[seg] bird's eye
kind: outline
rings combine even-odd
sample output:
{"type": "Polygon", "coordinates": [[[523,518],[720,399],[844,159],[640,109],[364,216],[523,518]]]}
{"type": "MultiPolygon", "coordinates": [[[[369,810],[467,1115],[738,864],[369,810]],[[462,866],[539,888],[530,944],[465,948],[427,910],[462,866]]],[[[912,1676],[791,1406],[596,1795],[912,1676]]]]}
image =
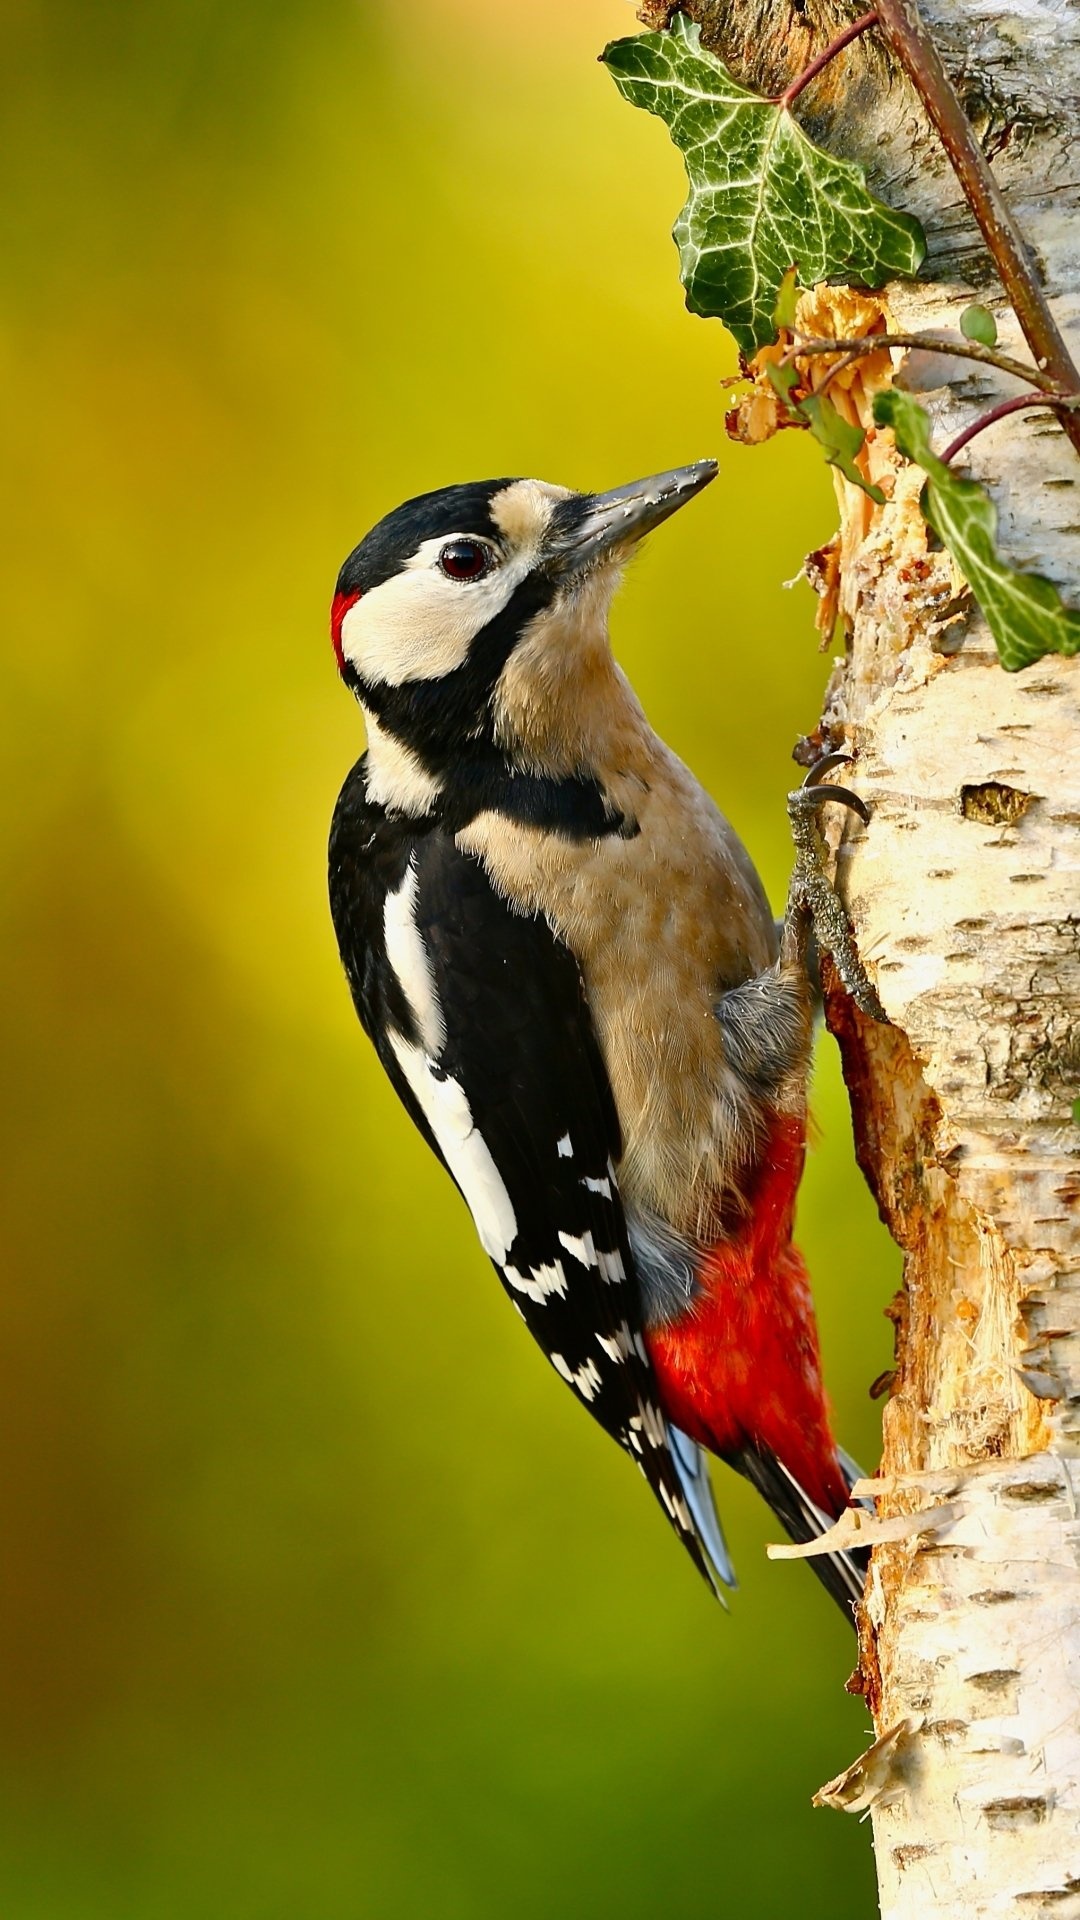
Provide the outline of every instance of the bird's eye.
{"type": "Polygon", "coordinates": [[[457,581],[471,581],[480,578],[492,564],[489,550],[479,542],[466,539],[459,539],[447,543],[440,552],[438,559],[439,567],[446,576],[457,581]]]}

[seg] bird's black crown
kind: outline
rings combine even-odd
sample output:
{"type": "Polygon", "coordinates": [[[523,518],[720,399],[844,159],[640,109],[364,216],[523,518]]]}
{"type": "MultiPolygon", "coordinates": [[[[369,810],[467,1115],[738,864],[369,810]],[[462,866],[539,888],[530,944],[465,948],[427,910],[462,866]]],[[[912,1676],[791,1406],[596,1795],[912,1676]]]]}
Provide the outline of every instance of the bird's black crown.
{"type": "Polygon", "coordinates": [[[457,484],[423,493],[403,503],[382,518],[347,557],[338,575],[337,593],[347,595],[369,592],[396,574],[424,541],[457,534],[472,534],[488,540],[497,539],[499,531],[491,515],[492,498],[513,483],[512,477],[457,484]]]}

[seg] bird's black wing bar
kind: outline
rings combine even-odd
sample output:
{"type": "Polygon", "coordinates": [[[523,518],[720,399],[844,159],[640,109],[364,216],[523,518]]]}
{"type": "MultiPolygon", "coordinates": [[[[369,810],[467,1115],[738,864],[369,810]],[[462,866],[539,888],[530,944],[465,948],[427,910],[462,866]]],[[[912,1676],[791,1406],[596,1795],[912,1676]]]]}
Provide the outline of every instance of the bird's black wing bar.
{"type": "Polygon", "coordinates": [[[555,1369],[604,1428],[636,1459],[673,1527],[706,1578],[730,1580],[730,1563],[717,1564],[719,1532],[701,1534],[699,1477],[673,1448],[644,1339],[642,1305],[614,1170],[621,1148],[615,1107],[575,960],[542,917],[519,914],[495,891],[482,866],[440,828],[410,833],[391,858],[388,833],[374,833],[360,794],[355,794],[352,829],[339,811],[332,842],[332,902],[338,937],[362,1018],[399,1093],[459,1186],[506,1291],[555,1369]],[[349,843],[360,832],[369,848],[368,860],[353,861],[349,843]],[[374,887],[369,862],[382,847],[382,886],[374,887]]]}

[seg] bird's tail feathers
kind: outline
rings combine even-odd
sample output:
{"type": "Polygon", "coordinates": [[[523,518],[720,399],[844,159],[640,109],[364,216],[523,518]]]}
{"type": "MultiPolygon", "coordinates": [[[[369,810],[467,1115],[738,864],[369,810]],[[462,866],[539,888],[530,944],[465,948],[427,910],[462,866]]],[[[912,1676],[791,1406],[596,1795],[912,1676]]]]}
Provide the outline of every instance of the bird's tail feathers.
{"type": "MultiPolygon", "coordinates": [[[[864,1472],[858,1464],[844,1449],[837,1447],[837,1457],[850,1494],[857,1482],[865,1478],[864,1472]]],[[[874,1512],[873,1501],[866,1497],[860,1497],[854,1504],[872,1513],[874,1512]]]]}
{"type": "MultiPolygon", "coordinates": [[[[750,1446],[731,1458],[731,1464],[749,1480],[766,1501],[792,1540],[801,1544],[820,1538],[836,1520],[818,1507],[776,1455],[766,1449],[750,1446]]],[[[868,1560],[866,1550],[852,1549],[811,1557],[810,1566],[850,1620],[854,1605],[862,1598],[868,1560]]],[[[849,1488],[861,1475],[853,1460],[841,1455],[841,1466],[849,1488]]]]}
{"type": "Polygon", "coordinates": [[[701,1446],[669,1421],[667,1430],[670,1451],[713,1588],[722,1604],[726,1605],[721,1586],[734,1589],[738,1583],[716,1507],[705,1453],[701,1446]]]}

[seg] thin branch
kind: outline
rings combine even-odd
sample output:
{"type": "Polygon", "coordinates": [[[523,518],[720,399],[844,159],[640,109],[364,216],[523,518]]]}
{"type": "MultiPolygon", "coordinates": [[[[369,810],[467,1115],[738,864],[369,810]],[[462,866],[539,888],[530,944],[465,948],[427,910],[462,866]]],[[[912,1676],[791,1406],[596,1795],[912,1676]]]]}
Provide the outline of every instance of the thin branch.
{"type": "Polygon", "coordinates": [[[1036,408],[1049,408],[1066,415],[1080,407],[1080,395],[1037,396],[1033,395],[1019,395],[1003,401],[980,416],[957,435],[940,457],[946,465],[976,436],[1006,416],[1022,410],[1036,408]]]}
{"type": "Polygon", "coordinates": [[[856,359],[882,348],[901,348],[947,354],[989,365],[1050,395],[1059,395],[1063,385],[1044,372],[976,342],[956,341],[930,333],[886,333],[882,332],[845,340],[815,338],[797,341],[784,355],[781,364],[787,364],[802,355],[837,353],[845,356],[842,363],[828,372],[825,384],[856,359]]]}
{"type": "Polygon", "coordinates": [[[772,103],[783,109],[789,109],[802,92],[834,58],[853,41],[878,22],[878,13],[875,7],[850,24],[833,39],[825,48],[772,103]]]}
{"type": "MultiPolygon", "coordinates": [[[[907,73],[937,131],[1000,274],[1003,285],[1037,365],[1057,389],[1080,394],[1080,376],[1049,307],[1021,231],[1005,201],[931,37],[927,33],[914,0],[878,0],[879,23],[890,50],[907,73]]],[[[1063,415],[1063,425],[1074,447],[1080,453],[1080,417],[1070,411],[1063,415]]]]}

